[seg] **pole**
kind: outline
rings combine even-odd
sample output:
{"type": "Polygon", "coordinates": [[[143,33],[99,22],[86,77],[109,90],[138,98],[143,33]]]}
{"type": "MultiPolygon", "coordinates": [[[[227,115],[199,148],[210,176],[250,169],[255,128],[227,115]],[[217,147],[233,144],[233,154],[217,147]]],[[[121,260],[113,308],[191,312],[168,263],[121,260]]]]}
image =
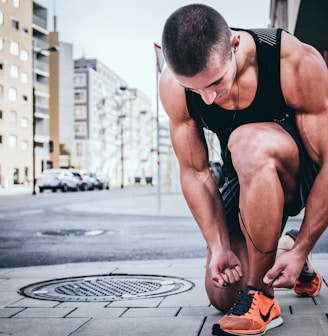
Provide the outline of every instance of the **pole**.
{"type": "MultiPolygon", "coordinates": [[[[121,145],[121,189],[125,188],[124,187],[124,147],[123,126],[123,121],[122,117],[119,119],[120,121],[121,145]]],[[[122,114],[122,111],[121,112],[122,114]]]]}
{"type": "Polygon", "coordinates": [[[161,209],[161,170],[160,163],[161,165],[160,156],[160,139],[159,132],[160,134],[159,123],[159,87],[158,83],[159,79],[158,73],[159,74],[158,70],[158,66],[156,64],[156,110],[157,140],[157,191],[157,208],[160,213],[161,209]]]}
{"type": "Polygon", "coordinates": [[[35,86],[34,88],[35,83],[33,83],[33,90],[32,97],[33,101],[32,103],[33,109],[32,107],[33,112],[32,121],[33,119],[32,132],[32,142],[33,146],[32,151],[32,171],[33,177],[32,175],[33,181],[33,189],[32,194],[35,195],[36,195],[36,160],[35,146],[36,148],[35,139],[36,126],[35,109],[35,86]]]}
{"type": "Polygon", "coordinates": [[[44,48],[39,50],[40,51],[36,51],[35,45],[33,45],[32,54],[33,54],[32,61],[32,75],[33,79],[32,84],[32,114],[33,112],[32,118],[33,122],[32,129],[32,143],[33,147],[32,154],[32,170],[33,188],[32,195],[36,195],[36,144],[35,140],[36,128],[36,119],[35,115],[36,111],[36,100],[35,87],[37,80],[35,69],[36,65],[37,55],[43,51],[55,52],[59,52],[59,47],[55,45],[52,46],[48,48],[44,48]]]}

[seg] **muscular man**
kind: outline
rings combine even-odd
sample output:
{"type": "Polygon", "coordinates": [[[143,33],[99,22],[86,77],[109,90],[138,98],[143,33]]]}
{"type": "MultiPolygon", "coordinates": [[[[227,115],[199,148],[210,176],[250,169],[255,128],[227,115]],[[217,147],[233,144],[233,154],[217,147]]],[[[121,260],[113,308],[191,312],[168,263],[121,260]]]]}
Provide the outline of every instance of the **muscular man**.
{"type": "Polygon", "coordinates": [[[163,51],[167,66],[160,79],[160,93],[162,104],[170,119],[171,140],[179,162],[182,191],[192,213],[208,245],[208,252],[205,285],[211,303],[220,310],[229,312],[212,327],[214,335],[262,335],[269,329],[281,325],[280,308],[274,297],[274,287],[294,287],[297,294],[313,296],[319,294],[322,278],[306,258],[327,226],[328,216],[325,193],[328,185],[328,76],[326,64],[320,54],[312,47],[301,42],[290,34],[280,29],[245,30],[229,28],[223,17],[212,8],[204,5],[189,5],[176,10],[166,21],[162,37],[163,51]],[[221,195],[208,168],[208,153],[203,128],[207,128],[217,134],[221,144],[224,171],[228,181],[223,188],[221,195]],[[277,244],[287,218],[298,213],[305,206],[306,210],[300,230],[290,232],[277,244]]]}

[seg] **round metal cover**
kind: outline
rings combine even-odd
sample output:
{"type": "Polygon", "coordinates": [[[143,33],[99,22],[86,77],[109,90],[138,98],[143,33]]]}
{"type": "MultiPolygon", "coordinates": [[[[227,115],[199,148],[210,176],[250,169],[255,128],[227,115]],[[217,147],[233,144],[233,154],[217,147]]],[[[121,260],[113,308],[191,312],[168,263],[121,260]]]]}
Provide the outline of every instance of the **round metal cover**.
{"type": "Polygon", "coordinates": [[[158,276],[117,274],[118,275],[100,275],[83,277],[56,279],[29,285],[20,289],[18,293],[31,298],[54,301],[67,302],[67,301],[74,302],[79,301],[79,302],[112,301],[148,298],[158,297],[171,295],[183,292],[191,289],[195,285],[191,282],[180,278],[162,276],[158,276]]]}

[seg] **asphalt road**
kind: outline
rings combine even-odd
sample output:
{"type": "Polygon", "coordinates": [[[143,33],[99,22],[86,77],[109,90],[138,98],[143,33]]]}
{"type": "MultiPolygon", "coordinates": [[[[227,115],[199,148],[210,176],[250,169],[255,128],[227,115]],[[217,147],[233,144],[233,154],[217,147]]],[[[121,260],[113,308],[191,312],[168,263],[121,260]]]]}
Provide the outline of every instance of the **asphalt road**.
{"type": "MultiPolygon", "coordinates": [[[[83,208],[83,212],[69,210],[70,206],[80,204],[90,204],[90,207],[98,201],[103,201],[107,198],[109,203],[119,191],[122,196],[122,190],[112,190],[60,193],[46,192],[35,196],[31,195],[0,197],[0,268],[60,264],[64,263],[124,260],[140,260],[202,257],[206,255],[206,246],[197,226],[191,218],[177,217],[130,215],[120,215],[89,212],[83,208]]],[[[127,194],[132,190],[126,189],[127,194]]]]}
{"type": "MultiPolygon", "coordinates": [[[[124,190],[116,189],[97,191],[58,193],[46,192],[38,195],[0,196],[0,268],[46,265],[81,262],[164,259],[204,257],[206,253],[206,245],[197,226],[191,217],[160,216],[152,215],[110,214],[102,212],[94,212],[94,204],[104,204],[104,200],[112,201],[119,196],[124,203],[124,195],[130,196],[132,192],[137,192],[132,187],[124,190]],[[73,210],[78,209],[79,205],[83,205],[83,211],[73,210]],[[92,211],[87,210],[88,205],[92,211]]],[[[328,253],[328,234],[327,229],[315,247],[314,252],[328,253]]],[[[298,218],[288,220],[287,227],[297,227],[301,224],[298,218]]],[[[142,192],[150,192],[145,189],[139,189],[138,192],[142,198],[142,192]]]]}

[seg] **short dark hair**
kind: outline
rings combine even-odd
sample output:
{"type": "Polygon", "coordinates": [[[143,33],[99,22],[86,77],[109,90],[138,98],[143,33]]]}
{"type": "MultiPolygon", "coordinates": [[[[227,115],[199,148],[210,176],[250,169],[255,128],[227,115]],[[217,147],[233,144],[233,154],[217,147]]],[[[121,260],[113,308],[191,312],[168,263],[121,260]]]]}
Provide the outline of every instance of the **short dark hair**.
{"type": "Polygon", "coordinates": [[[225,20],[220,13],[211,7],[200,4],[192,4],[180,8],[171,14],[165,23],[162,35],[162,45],[164,56],[168,65],[176,74],[191,77],[200,72],[205,70],[210,60],[210,57],[213,50],[221,50],[223,58],[227,58],[231,53],[230,43],[231,31],[225,20]]]}

